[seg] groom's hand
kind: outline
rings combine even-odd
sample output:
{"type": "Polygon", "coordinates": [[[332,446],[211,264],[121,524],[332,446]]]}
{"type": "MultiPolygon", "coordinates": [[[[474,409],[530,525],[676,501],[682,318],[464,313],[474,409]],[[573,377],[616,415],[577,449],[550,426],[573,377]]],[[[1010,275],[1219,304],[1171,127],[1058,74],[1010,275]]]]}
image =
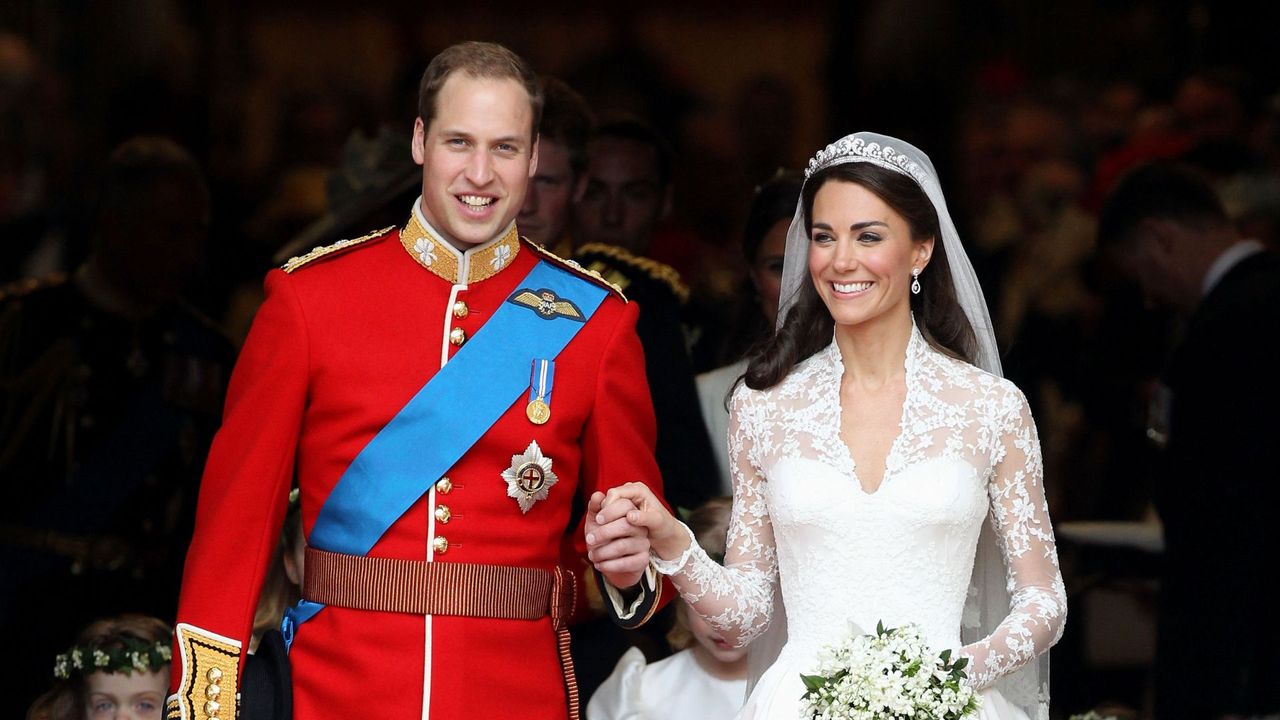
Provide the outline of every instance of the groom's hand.
{"type": "Polygon", "coordinates": [[[590,498],[586,512],[585,531],[589,558],[610,583],[618,588],[627,588],[638,583],[649,562],[649,541],[646,529],[632,525],[627,519],[627,514],[637,508],[629,499],[619,498],[607,502],[604,493],[596,492],[590,498]]]}

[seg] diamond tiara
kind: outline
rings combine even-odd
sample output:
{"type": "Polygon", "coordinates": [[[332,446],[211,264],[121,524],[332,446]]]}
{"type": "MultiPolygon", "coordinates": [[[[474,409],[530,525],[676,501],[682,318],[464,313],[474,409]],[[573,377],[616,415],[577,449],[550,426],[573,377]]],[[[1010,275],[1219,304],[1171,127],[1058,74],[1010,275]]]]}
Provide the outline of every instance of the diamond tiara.
{"type": "Polygon", "coordinates": [[[868,162],[909,175],[923,185],[929,175],[923,166],[888,145],[881,145],[875,142],[867,143],[864,139],[851,136],[846,136],[819,151],[810,161],[805,172],[806,179],[819,170],[845,162],[868,162]]]}

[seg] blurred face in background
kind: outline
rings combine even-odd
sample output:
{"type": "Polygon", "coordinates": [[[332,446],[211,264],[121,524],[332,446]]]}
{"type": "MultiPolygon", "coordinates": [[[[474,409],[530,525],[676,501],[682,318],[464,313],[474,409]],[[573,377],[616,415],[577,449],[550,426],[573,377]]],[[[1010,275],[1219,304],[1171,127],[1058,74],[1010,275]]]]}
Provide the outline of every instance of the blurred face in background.
{"type": "Polygon", "coordinates": [[[1187,249],[1198,246],[1202,241],[1197,232],[1172,221],[1159,219],[1148,219],[1143,221],[1126,243],[1112,253],[1119,271],[1139,287],[1147,308],[1172,310],[1185,313],[1190,312],[1198,302],[1203,275],[1195,258],[1187,249]]]}
{"type": "Polygon", "coordinates": [[[777,221],[764,236],[758,249],[756,258],[750,271],[753,284],[760,298],[761,307],[770,328],[775,327],[778,311],[787,232],[790,226],[790,219],[777,221]]]}
{"type": "Polygon", "coordinates": [[[626,138],[600,137],[589,144],[586,186],[582,199],[575,208],[576,240],[581,244],[597,242],[622,247],[638,255],[646,255],[658,224],[670,210],[671,202],[670,186],[663,186],[658,151],[648,144],[626,138]]]}
{"type": "Polygon", "coordinates": [[[196,277],[205,257],[210,215],[208,195],[193,182],[173,178],[147,185],[137,196],[115,207],[103,209],[96,228],[99,246],[95,254],[97,263],[118,289],[143,306],[157,306],[179,297],[196,277]]]}
{"type": "Polygon", "coordinates": [[[534,242],[545,247],[553,247],[563,236],[571,214],[572,204],[581,199],[585,186],[585,176],[579,177],[573,172],[568,149],[558,141],[542,138],[539,143],[538,165],[526,192],[523,204],[517,219],[517,224],[520,232],[534,242]]]}

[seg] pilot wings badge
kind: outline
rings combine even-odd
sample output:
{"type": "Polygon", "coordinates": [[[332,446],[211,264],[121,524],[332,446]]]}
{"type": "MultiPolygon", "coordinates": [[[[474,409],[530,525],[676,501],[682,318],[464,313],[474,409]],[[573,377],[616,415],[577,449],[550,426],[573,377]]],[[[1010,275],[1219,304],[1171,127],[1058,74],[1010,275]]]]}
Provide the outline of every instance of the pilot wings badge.
{"type": "Polygon", "coordinates": [[[527,513],[533,506],[535,502],[547,499],[549,488],[558,482],[558,478],[552,470],[552,460],[544,456],[536,441],[531,441],[524,453],[512,456],[512,466],[500,473],[508,486],[508,496],[515,499],[519,505],[522,513],[527,513]]]}
{"type": "Polygon", "coordinates": [[[565,318],[579,322],[585,322],[586,318],[581,311],[573,302],[561,298],[554,292],[548,289],[531,290],[527,288],[519,288],[513,294],[507,302],[533,309],[542,318],[546,320],[552,320],[556,318],[565,318]]]}

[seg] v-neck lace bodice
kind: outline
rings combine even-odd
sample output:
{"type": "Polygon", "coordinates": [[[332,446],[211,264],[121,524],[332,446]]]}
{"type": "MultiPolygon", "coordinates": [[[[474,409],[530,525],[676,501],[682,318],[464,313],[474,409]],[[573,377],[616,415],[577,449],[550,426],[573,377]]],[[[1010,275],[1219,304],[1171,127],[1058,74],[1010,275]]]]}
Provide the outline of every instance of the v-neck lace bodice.
{"type": "MultiPolygon", "coordinates": [[[[905,396],[897,417],[892,439],[886,453],[884,466],[879,480],[874,489],[868,490],[864,481],[867,479],[865,468],[858,460],[853,449],[845,440],[842,428],[843,424],[844,404],[842,397],[842,385],[844,369],[843,358],[837,343],[833,341],[823,352],[829,355],[825,364],[834,376],[834,383],[836,403],[835,414],[836,432],[838,444],[833,449],[833,461],[837,461],[842,452],[850,474],[858,488],[868,495],[875,494],[890,476],[889,458],[896,457],[899,443],[905,436],[906,419],[909,408],[905,396]]],[[[912,379],[910,368],[918,362],[917,353],[907,352],[904,362],[904,383],[909,396],[912,379]]],[[[830,378],[823,377],[819,382],[828,383],[830,378]]],[[[909,351],[913,344],[909,342],[909,351]]]]}
{"type": "Polygon", "coordinates": [[[716,565],[695,543],[683,557],[656,565],[673,578],[682,595],[724,635],[745,644],[769,626],[775,579],[779,579],[788,615],[788,643],[778,662],[796,663],[802,671],[820,647],[847,632],[849,621],[869,630],[882,620],[888,626],[917,622],[936,649],[960,647],[960,629],[980,532],[988,518],[1004,555],[1012,607],[994,633],[959,650],[971,660],[970,682],[980,689],[1018,668],[1058,640],[1065,619],[1066,601],[1044,494],[1039,440],[1024,397],[1012,383],[934,350],[914,328],[905,357],[906,392],[899,431],[887,455],[882,483],[870,494],[858,482],[850,450],[840,435],[840,382],[844,367],[835,342],[798,365],[778,386],[759,392],[739,386],[732,396],[728,443],[734,479],[734,499],[725,566],[716,565]]]}

